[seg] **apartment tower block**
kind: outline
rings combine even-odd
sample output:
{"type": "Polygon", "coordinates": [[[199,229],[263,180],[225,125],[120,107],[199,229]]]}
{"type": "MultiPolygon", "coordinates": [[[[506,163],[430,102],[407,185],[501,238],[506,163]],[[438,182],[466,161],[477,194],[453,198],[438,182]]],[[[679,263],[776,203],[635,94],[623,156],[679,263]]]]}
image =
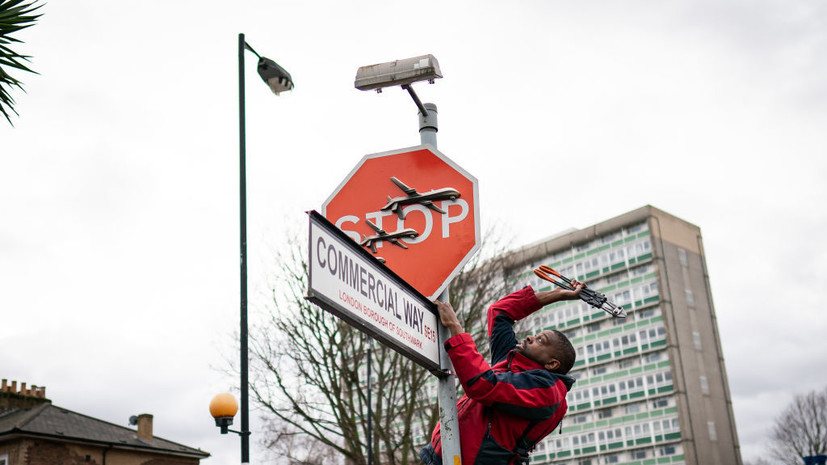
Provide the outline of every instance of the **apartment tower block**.
{"type": "Polygon", "coordinates": [[[627,309],[628,318],[617,319],[578,300],[554,303],[517,324],[518,337],[554,328],[569,336],[577,352],[577,361],[570,373],[577,380],[568,396],[569,410],[560,428],[539,443],[532,454],[532,464],[579,465],[625,464],[632,465],[742,465],[725,367],[711,294],[700,228],[649,205],[581,230],[572,231],[510,253],[510,266],[519,277],[517,283],[529,283],[537,290],[549,290],[551,284],[534,276],[532,269],[545,264],[570,277],[575,277],[627,309]]]}

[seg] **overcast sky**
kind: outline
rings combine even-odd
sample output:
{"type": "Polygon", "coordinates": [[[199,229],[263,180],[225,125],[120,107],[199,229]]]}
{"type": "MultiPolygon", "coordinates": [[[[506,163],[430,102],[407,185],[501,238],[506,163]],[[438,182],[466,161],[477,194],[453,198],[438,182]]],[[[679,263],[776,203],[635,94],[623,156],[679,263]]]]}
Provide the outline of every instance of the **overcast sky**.
{"type": "MultiPolygon", "coordinates": [[[[250,284],[253,308],[264,304],[274,269],[273,256],[290,231],[305,231],[305,210],[317,209],[363,155],[419,144],[416,110],[405,91],[390,88],[381,94],[354,90],[352,81],[359,66],[430,53],[438,57],[445,79],[416,86],[421,99],[439,105],[439,149],[479,179],[483,228],[499,223],[520,246],[571,227],[582,228],[649,203],[701,227],[744,459],[759,457],[773,419],[795,394],[827,386],[827,322],[823,294],[827,280],[827,191],[827,4],[820,1],[454,1],[278,1],[170,1],[116,2],[78,0],[48,2],[36,26],[17,34],[39,75],[18,74],[28,93],[16,92],[15,127],[0,123],[0,377],[44,386],[55,405],[123,425],[132,414],[154,413],[156,435],[212,452],[210,463],[238,463],[238,438],[219,435],[206,408],[211,397],[238,384],[222,373],[227,358],[237,358],[233,335],[238,325],[238,153],[237,34],[243,31],[256,51],[277,61],[293,75],[296,90],[276,98],[258,79],[253,54],[246,54],[250,284]]],[[[254,458],[262,455],[256,431],[254,458]]]]}

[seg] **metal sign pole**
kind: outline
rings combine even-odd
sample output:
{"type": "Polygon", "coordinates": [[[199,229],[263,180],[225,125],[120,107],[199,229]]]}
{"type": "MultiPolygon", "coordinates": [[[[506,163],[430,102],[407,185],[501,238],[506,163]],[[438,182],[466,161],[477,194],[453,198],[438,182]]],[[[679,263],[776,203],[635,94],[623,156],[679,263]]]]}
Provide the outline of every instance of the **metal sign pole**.
{"type": "MultiPolygon", "coordinates": [[[[453,365],[441,343],[439,349],[440,369],[451,374],[438,378],[438,400],[441,430],[441,457],[444,465],[461,465],[460,434],[458,424],[458,417],[456,393],[456,378],[453,374],[453,365]]],[[[419,111],[419,127],[421,144],[428,144],[437,149],[437,133],[438,129],[437,108],[434,103],[426,103],[423,108],[427,110],[426,115],[419,111]]],[[[448,329],[439,323],[439,341],[446,341],[450,336],[448,329]]],[[[448,287],[439,296],[440,301],[448,302],[450,298],[448,287]]]]}

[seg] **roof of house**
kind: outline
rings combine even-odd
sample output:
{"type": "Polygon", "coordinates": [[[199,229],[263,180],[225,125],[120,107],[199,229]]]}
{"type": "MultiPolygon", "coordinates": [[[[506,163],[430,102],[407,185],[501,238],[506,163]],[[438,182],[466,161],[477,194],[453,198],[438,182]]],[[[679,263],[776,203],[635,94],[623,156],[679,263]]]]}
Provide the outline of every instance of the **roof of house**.
{"type": "Polygon", "coordinates": [[[13,409],[0,414],[0,441],[10,436],[34,436],[66,441],[90,443],[149,452],[204,458],[209,457],[209,453],[157,437],[149,441],[138,438],[136,431],[129,428],[110,423],[55,406],[50,403],[44,403],[25,409],[13,409]]]}

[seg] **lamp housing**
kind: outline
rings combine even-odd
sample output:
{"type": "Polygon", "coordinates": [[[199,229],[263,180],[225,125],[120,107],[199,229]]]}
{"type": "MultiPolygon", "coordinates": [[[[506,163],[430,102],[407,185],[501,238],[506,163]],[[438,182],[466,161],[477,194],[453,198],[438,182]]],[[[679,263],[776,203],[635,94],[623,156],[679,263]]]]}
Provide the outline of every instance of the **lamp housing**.
{"type": "Polygon", "coordinates": [[[292,90],[294,86],[291,76],[288,72],[274,61],[264,57],[260,57],[257,68],[259,74],[265,83],[267,83],[274,94],[278,95],[282,92],[292,90]]]}
{"type": "Polygon", "coordinates": [[[434,79],[443,78],[438,62],[433,55],[429,54],[405,59],[365,66],[358,68],[355,80],[355,87],[360,90],[369,90],[387,87],[408,85],[415,82],[426,80],[432,83],[434,79]]]}
{"type": "Polygon", "coordinates": [[[233,417],[215,417],[216,426],[220,428],[220,434],[228,434],[229,430],[229,426],[233,425],[233,417]]]}

